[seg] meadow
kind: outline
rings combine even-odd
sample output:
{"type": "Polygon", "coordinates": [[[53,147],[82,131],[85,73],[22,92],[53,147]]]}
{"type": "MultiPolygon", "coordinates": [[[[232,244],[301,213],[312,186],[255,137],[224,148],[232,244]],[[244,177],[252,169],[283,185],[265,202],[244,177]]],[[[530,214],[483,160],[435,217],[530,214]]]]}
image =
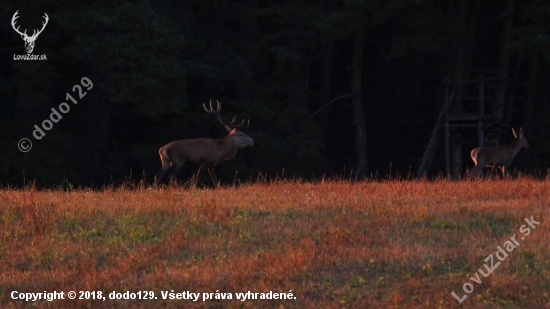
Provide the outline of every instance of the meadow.
{"type": "Polygon", "coordinates": [[[0,189],[0,308],[456,308],[550,308],[550,222],[546,219],[550,202],[550,181],[521,178],[511,180],[455,181],[440,180],[402,181],[398,180],[353,182],[336,180],[311,182],[295,181],[262,182],[211,189],[170,186],[159,189],[112,187],[97,191],[85,190],[0,189]],[[24,293],[64,291],[65,300],[37,301],[12,300],[13,291],[24,293]],[[292,293],[291,299],[236,299],[236,293],[257,293],[292,293]],[[67,299],[67,291],[101,292],[105,299],[67,299]],[[519,244],[501,261],[497,259],[498,251],[514,234],[519,244]],[[121,295],[140,292],[141,297],[154,295],[158,299],[108,299],[113,290],[121,295]],[[487,277],[479,274],[491,253],[495,263],[500,262],[487,277]],[[185,299],[162,299],[187,291],[201,294],[197,301],[185,299]],[[528,236],[519,231],[531,217],[538,222],[528,236]],[[467,296],[460,305],[452,292],[459,297],[467,296]],[[203,301],[203,293],[208,293],[213,299],[203,301]],[[214,299],[222,295],[233,299],[214,299]]]}

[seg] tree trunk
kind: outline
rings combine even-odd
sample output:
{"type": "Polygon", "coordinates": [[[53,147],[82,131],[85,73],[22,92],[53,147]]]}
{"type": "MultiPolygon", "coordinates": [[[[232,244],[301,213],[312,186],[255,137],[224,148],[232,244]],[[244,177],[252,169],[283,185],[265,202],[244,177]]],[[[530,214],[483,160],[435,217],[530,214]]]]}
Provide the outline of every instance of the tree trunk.
{"type": "MultiPolygon", "coordinates": [[[[112,115],[109,102],[102,97],[100,87],[96,87],[90,92],[88,122],[88,144],[89,150],[88,155],[89,160],[87,164],[88,168],[88,182],[90,186],[95,187],[100,185],[101,178],[104,168],[103,163],[112,124],[112,115]]],[[[91,79],[96,85],[100,83],[101,77],[98,72],[98,68],[95,64],[91,69],[91,79]]]]}
{"type": "MultiPolygon", "coordinates": [[[[254,17],[243,14],[239,20],[240,26],[240,42],[241,46],[246,47],[240,51],[246,66],[254,67],[254,54],[250,46],[255,40],[257,32],[256,21],[254,17]]],[[[255,88],[254,85],[242,85],[238,87],[239,91],[239,100],[246,102],[257,96],[253,92],[255,88]]]]}
{"type": "MultiPolygon", "coordinates": [[[[458,13],[457,20],[458,26],[461,30],[458,41],[459,43],[456,59],[453,77],[455,84],[455,100],[450,102],[452,113],[457,114],[464,113],[463,96],[463,81],[470,78],[475,44],[476,26],[479,14],[480,4],[480,0],[473,1],[469,7],[466,2],[459,1],[458,13]]],[[[459,178],[462,172],[463,142],[463,134],[458,129],[451,131],[451,175],[453,179],[459,178]]]]}
{"type": "MultiPolygon", "coordinates": [[[[527,61],[528,67],[526,82],[526,96],[524,110],[523,128],[525,136],[528,138],[535,135],[535,126],[534,122],[535,116],[535,109],[537,82],[539,67],[539,61],[540,55],[538,51],[531,53],[527,61]]],[[[520,157],[521,159],[519,166],[523,169],[531,169],[537,167],[533,164],[533,160],[529,160],[529,156],[524,155],[520,157]]]]}
{"type": "Polygon", "coordinates": [[[351,84],[352,102],[354,115],[356,158],[356,179],[364,178],[367,174],[367,146],[366,125],[362,95],[362,64],[365,30],[366,26],[362,23],[355,34],[351,67],[351,84]]]}
{"type": "MultiPolygon", "coordinates": [[[[333,68],[333,50],[334,42],[329,42],[322,45],[322,49],[321,72],[320,81],[319,98],[318,103],[317,110],[325,106],[331,99],[332,70],[333,68]]],[[[319,123],[323,123],[329,120],[328,117],[328,113],[324,113],[323,115],[319,115],[318,118],[319,123]]]]}
{"type": "Polygon", "coordinates": [[[526,96],[524,114],[524,121],[523,126],[524,130],[527,134],[527,136],[534,133],[534,125],[533,121],[534,117],[534,108],[536,97],[537,80],[539,67],[539,51],[532,53],[529,57],[527,62],[528,66],[528,69],[526,81],[526,96]]]}
{"type": "Polygon", "coordinates": [[[506,0],[504,13],[502,14],[503,18],[501,46],[498,68],[497,69],[497,75],[498,83],[495,92],[495,100],[493,106],[493,121],[498,131],[497,136],[497,140],[501,143],[501,137],[506,99],[505,97],[506,93],[506,80],[508,76],[510,61],[511,51],[510,47],[512,34],[514,7],[514,0],[506,0]]]}
{"type": "Polygon", "coordinates": [[[504,123],[511,124],[514,112],[515,98],[516,91],[518,87],[518,78],[522,63],[522,58],[518,56],[515,62],[514,69],[510,70],[508,74],[512,79],[512,84],[508,92],[506,102],[507,100],[506,106],[506,110],[504,118],[504,123]]]}
{"type": "Polygon", "coordinates": [[[459,179],[461,175],[462,171],[462,159],[463,155],[462,154],[462,150],[463,136],[462,131],[458,130],[453,130],[451,136],[451,147],[452,151],[451,156],[451,168],[452,166],[451,174],[453,179],[459,179]]]}

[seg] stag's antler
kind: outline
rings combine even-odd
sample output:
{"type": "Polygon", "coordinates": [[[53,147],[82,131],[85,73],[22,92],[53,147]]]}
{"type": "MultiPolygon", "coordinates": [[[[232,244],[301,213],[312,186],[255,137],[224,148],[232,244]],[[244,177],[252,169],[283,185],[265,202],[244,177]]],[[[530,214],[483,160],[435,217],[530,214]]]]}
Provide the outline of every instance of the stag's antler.
{"type": "Polygon", "coordinates": [[[16,21],[16,19],[20,17],[20,16],[16,15],[18,14],[18,11],[16,11],[12,18],[12,19],[11,23],[14,30],[22,36],[27,36],[26,34],[26,30],[25,28],[25,32],[23,32],[23,33],[19,31],[19,25],[17,28],[15,27],[16,21]]]}
{"type": "Polygon", "coordinates": [[[43,31],[47,24],[49,20],[49,19],[48,15],[44,12],[44,16],[43,17],[45,18],[45,22],[42,22],[42,26],[43,25],[41,30],[39,30],[36,34],[34,33],[36,30],[33,31],[33,33],[32,37],[36,37],[43,31]]]}
{"type": "Polygon", "coordinates": [[[19,15],[18,17],[18,11],[16,11],[12,18],[12,19],[11,23],[14,30],[22,36],[27,38],[34,39],[43,31],[47,24],[49,20],[48,14],[44,13],[45,22],[42,22],[42,29],[38,30],[33,30],[33,35],[29,36],[26,33],[27,29],[26,28],[24,32],[19,31],[19,25],[16,29],[16,19],[20,17],[19,15]]]}
{"type": "Polygon", "coordinates": [[[247,126],[243,126],[244,122],[244,118],[240,124],[234,124],[235,120],[236,120],[236,116],[235,115],[231,121],[232,122],[226,122],[222,119],[221,114],[221,102],[220,102],[216,100],[217,104],[215,111],[212,105],[212,101],[210,99],[210,108],[209,110],[203,102],[203,106],[206,112],[212,114],[216,115],[218,119],[228,130],[233,129],[239,127],[245,128],[250,126],[250,121],[248,120],[247,126]]]}

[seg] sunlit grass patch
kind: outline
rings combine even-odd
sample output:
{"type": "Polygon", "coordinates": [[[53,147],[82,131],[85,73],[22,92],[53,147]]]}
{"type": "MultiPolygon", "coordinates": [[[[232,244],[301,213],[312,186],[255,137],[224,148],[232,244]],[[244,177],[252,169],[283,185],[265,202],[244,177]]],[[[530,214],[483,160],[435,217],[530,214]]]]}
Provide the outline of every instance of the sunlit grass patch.
{"type": "MultiPolygon", "coordinates": [[[[159,297],[162,290],[191,290],[201,292],[293,291],[298,300],[259,302],[221,301],[206,303],[155,301],[81,301],[77,307],[109,308],[124,307],[164,308],[172,306],[250,308],[260,306],[294,308],[444,308],[457,305],[450,292],[462,290],[462,286],[485,263],[484,259],[518,231],[525,218],[532,216],[540,223],[489,277],[485,278],[466,301],[469,308],[487,308],[496,306],[544,308],[550,301],[548,294],[550,265],[548,224],[543,220],[550,201],[550,183],[523,178],[509,181],[402,181],[364,182],[326,181],[322,183],[294,182],[261,183],[211,189],[189,189],[169,186],[158,190],[139,190],[115,189],[93,192],[76,190],[64,191],[0,190],[0,266],[0,293],[7,296],[12,289],[28,291],[59,290],[89,290],[120,291],[155,290],[159,297]]],[[[0,307],[26,307],[25,303],[13,301],[0,297],[0,307]]],[[[37,307],[66,308],[69,302],[36,303],[37,307]]]]}

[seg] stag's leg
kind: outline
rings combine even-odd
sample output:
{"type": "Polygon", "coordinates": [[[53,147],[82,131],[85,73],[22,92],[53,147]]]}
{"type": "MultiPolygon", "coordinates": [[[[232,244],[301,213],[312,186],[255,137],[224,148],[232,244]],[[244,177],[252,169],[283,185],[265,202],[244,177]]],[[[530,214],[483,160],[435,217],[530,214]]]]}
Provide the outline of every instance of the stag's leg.
{"type": "Polygon", "coordinates": [[[474,168],[476,167],[472,168],[469,172],[469,176],[472,177],[477,177],[477,170],[474,168]]]}
{"type": "Polygon", "coordinates": [[[170,160],[171,170],[168,176],[171,182],[172,181],[176,181],[177,176],[181,169],[184,165],[186,163],[186,159],[181,157],[175,156],[169,156],[169,154],[165,148],[162,152],[164,157],[170,160]]]}
{"type": "Polygon", "coordinates": [[[214,167],[208,167],[208,171],[210,175],[215,187],[218,187],[220,184],[215,172],[214,167]]]}
{"type": "MultiPolygon", "coordinates": [[[[489,173],[490,176],[493,177],[493,172],[496,165],[497,167],[496,163],[492,165],[487,165],[492,167],[491,168],[491,169],[489,173]]],[[[499,165],[498,167],[500,169],[501,169],[499,165]]]]}
{"type": "Polygon", "coordinates": [[[170,181],[175,181],[178,173],[179,173],[184,164],[185,163],[174,163],[173,161],[173,165],[174,165],[168,176],[169,176],[170,181]]]}
{"type": "Polygon", "coordinates": [[[475,170],[475,165],[473,168],[468,171],[468,178],[470,178],[474,175],[476,174],[474,174],[475,170]]]}
{"type": "Polygon", "coordinates": [[[155,179],[154,181],[155,185],[162,181],[162,180],[166,175],[170,169],[172,164],[172,162],[168,157],[163,151],[164,147],[159,148],[159,155],[161,160],[162,166],[158,173],[155,175],[155,179]]]}
{"type": "Polygon", "coordinates": [[[203,168],[206,167],[204,164],[200,164],[202,165],[199,165],[197,173],[195,176],[195,178],[193,182],[193,186],[197,186],[199,181],[200,174],[203,168]]]}
{"type": "Polygon", "coordinates": [[[482,169],[480,165],[478,164],[476,164],[469,172],[470,177],[472,175],[476,177],[480,177],[481,175],[482,169]]]}
{"type": "Polygon", "coordinates": [[[164,167],[163,166],[155,176],[154,183],[156,185],[157,185],[162,181],[170,169],[170,167],[166,168],[164,167]]]}
{"type": "Polygon", "coordinates": [[[511,176],[508,169],[509,165],[508,163],[508,165],[504,165],[501,167],[499,167],[501,170],[503,177],[503,179],[511,178],[511,176]]]}
{"type": "Polygon", "coordinates": [[[476,176],[480,178],[482,178],[484,175],[484,170],[487,165],[487,162],[482,158],[478,158],[480,159],[476,161],[476,165],[474,168],[474,169],[476,172],[476,176]]]}
{"type": "Polygon", "coordinates": [[[483,175],[482,176],[483,172],[483,168],[480,166],[476,166],[475,171],[474,173],[476,177],[481,178],[483,175]]]}

